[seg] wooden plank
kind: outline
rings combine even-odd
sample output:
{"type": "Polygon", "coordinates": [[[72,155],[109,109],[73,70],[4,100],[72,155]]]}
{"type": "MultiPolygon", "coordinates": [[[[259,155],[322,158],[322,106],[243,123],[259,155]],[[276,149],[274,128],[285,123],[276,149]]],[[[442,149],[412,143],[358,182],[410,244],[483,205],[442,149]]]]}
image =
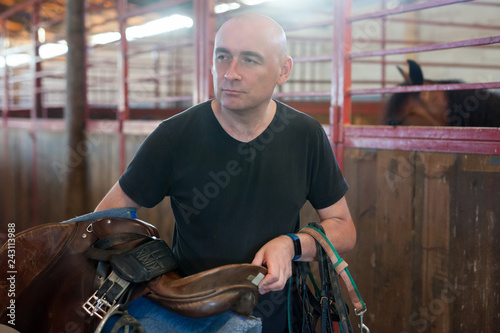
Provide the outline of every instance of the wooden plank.
{"type": "MultiPolygon", "coordinates": [[[[60,131],[47,131],[48,136],[47,137],[44,153],[45,157],[40,163],[39,168],[43,168],[45,170],[46,180],[39,178],[41,183],[43,181],[47,186],[45,190],[50,194],[50,200],[41,201],[40,204],[48,207],[47,215],[40,217],[40,222],[59,222],[68,218],[64,213],[63,206],[60,204],[64,201],[63,194],[63,173],[56,166],[67,162],[65,154],[65,139],[64,132],[60,131]]],[[[40,191],[44,191],[44,189],[40,187],[40,191]]],[[[39,196],[42,198],[43,194],[39,196]]]]}
{"type": "Polygon", "coordinates": [[[500,173],[496,172],[469,171],[467,163],[460,163],[455,181],[456,189],[452,207],[450,256],[452,259],[450,263],[450,291],[448,295],[452,312],[450,332],[494,332],[498,330],[500,314],[500,266],[498,256],[500,252],[500,226],[498,222],[500,215],[500,207],[498,199],[500,195],[500,173]]]}
{"type": "Polygon", "coordinates": [[[33,171],[32,168],[32,139],[28,130],[21,129],[13,131],[11,136],[9,136],[10,155],[12,168],[11,172],[13,200],[12,201],[12,209],[18,213],[11,217],[16,224],[16,230],[21,231],[31,226],[33,217],[32,202],[33,197],[32,184],[33,171]]]}
{"type": "MultiPolygon", "coordinates": [[[[344,174],[350,188],[346,196],[350,211],[357,230],[357,242],[355,248],[350,252],[344,255],[344,258],[349,265],[349,269],[354,280],[357,285],[363,299],[367,305],[368,311],[364,320],[369,325],[374,323],[382,314],[376,308],[380,301],[377,299],[376,288],[374,283],[377,272],[376,263],[376,255],[374,251],[374,236],[376,232],[376,222],[377,202],[378,198],[377,191],[377,152],[373,150],[357,149],[352,149],[348,148],[345,152],[344,163],[344,174]]],[[[350,318],[355,328],[359,320],[351,310],[350,318]]]]}
{"type": "Polygon", "coordinates": [[[406,163],[409,159],[410,152],[392,151],[377,151],[377,193],[378,197],[375,224],[375,255],[374,260],[376,271],[374,283],[375,291],[377,321],[383,321],[377,330],[386,332],[393,331],[395,327],[408,330],[408,319],[410,315],[410,294],[412,279],[412,259],[411,255],[412,241],[413,213],[414,173],[406,167],[406,163]]]}
{"type": "Polygon", "coordinates": [[[414,276],[412,292],[412,311],[409,322],[411,326],[411,331],[449,332],[449,320],[450,314],[448,301],[442,296],[447,290],[449,275],[448,269],[449,261],[450,198],[450,175],[453,171],[457,158],[456,154],[430,153],[420,153],[410,154],[409,165],[415,170],[416,176],[415,207],[415,240],[413,253],[414,263],[414,271],[421,274],[414,276]]]}
{"type": "Polygon", "coordinates": [[[4,221],[0,225],[0,233],[7,234],[7,225],[10,221],[9,220],[10,205],[9,198],[11,197],[10,188],[10,183],[8,175],[10,169],[9,160],[10,151],[8,143],[9,128],[5,127],[0,127],[0,148],[2,152],[0,162],[0,184],[2,184],[2,188],[0,190],[0,221],[4,221]]]}
{"type": "Polygon", "coordinates": [[[90,197],[89,203],[90,207],[90,210],[93,210],[111,188],[118,179],[118,175],[113,170],[119,168],[119,152],[117,144],[117,135],[112,133],[107,133],[100,131],[92,131],[88,134],[90,139],[94,153],[89,156],[90,169],[88,176],[91,180],[92,188],[89,193],[90,197]]]}

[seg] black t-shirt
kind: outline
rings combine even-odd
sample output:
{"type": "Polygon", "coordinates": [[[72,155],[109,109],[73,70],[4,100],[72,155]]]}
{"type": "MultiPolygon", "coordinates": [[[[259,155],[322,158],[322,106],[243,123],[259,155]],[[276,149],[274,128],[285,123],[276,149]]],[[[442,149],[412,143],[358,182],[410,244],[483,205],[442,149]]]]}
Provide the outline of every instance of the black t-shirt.
{"type": "Polygon", "coordinates": [[[120,184],[125,193],[141,206],[152,207],[159,203],[165,196],[170,196],[176,222],[172,245],[183,274],[188,275],[226,264],[251,262],[258,249],[274,237],[297,230],[300,209],[308,199],[316,209],[328,207],[343,197],[348,188],[336,161],[327,137],[321,125],[311,117],[278,102],[276,114],[270,125],[260,136],[248,143],[240,142],[226,133],[217,120],[208,101],[187,110],[162,122],[144,142],[120,179],[120,184]]]}

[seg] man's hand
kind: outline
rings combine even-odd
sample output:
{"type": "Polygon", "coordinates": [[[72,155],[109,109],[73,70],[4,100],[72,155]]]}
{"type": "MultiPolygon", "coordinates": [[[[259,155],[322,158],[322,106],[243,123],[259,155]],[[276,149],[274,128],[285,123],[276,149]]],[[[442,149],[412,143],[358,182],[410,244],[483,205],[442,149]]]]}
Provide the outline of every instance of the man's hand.
{"type": "Polygon", "coordinates": [[[251,264],[267,266],[268,273],[259,285],[259,293],[264,294],[270,291],[275,291],[282,290],[292,273],[292,260],[294,256],[294,248],[292,239],[287,236],[279,236],[266,243],[256,254],[251,264]]]}

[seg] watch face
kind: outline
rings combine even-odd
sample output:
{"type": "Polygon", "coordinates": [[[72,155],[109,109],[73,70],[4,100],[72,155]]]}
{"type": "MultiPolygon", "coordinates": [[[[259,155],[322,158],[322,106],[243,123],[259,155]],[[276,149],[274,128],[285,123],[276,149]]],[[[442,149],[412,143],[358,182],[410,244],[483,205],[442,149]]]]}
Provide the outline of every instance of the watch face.
{"type": "Polygon", "coordinates": [[[302,253],[301,248],[300,238],[297,235],[293,234],[285,234],[288,236],[292,239],[294,246],[294,253],[295,255],[292,261],[296,260],[300,258],[302,253]]]}

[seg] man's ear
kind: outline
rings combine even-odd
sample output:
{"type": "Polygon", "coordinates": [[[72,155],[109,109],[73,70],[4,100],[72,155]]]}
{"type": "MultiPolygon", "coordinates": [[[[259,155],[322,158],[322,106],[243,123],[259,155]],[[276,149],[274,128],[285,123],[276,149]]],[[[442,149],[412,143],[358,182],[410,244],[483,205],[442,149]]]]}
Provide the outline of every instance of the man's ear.
{"type": "Polygon", "coordinates": [[[278,85],[281,85],[285,83],[290,75],[293,65],[293,61],[291,57],[289,56],[285,56],[281,61],[280,73],[277,82],[278,85]]]}

